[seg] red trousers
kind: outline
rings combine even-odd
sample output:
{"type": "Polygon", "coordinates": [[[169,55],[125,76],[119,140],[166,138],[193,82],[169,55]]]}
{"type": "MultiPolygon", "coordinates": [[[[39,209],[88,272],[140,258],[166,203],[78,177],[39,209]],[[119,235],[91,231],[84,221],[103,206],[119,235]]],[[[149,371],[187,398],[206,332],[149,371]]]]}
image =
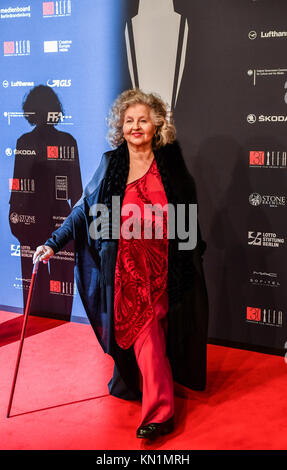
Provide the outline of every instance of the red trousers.
{"type": "Polygon", "coordinates": [[[167,301],[167,295],[164,295],[156,304],[154,309],[155,313],[153,320],[143,329],[134,342],[134,349],[142,380],[142,414],[141,425],[145,425],[152,422],[159,423],[166,421],[174,415],[174,386],[171,368],[166,352],[166,325],[167,320],[166,315],[168,306],[167,301]]]}

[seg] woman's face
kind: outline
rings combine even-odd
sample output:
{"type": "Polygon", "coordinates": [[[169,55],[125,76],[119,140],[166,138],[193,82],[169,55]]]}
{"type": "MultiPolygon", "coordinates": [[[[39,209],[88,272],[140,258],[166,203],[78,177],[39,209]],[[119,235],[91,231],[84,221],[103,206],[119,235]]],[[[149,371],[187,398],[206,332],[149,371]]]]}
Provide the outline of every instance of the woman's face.
{"type": "Polygon", "coordinates": [[[124,117],[123,126],[123,135],[128,144],[135,146],[140,146],[145,148],[151,146],[153,137],[156,129],[151,117],[151,110],[148,105],[140,104],[129,106],[125,113],[124,117]]]}

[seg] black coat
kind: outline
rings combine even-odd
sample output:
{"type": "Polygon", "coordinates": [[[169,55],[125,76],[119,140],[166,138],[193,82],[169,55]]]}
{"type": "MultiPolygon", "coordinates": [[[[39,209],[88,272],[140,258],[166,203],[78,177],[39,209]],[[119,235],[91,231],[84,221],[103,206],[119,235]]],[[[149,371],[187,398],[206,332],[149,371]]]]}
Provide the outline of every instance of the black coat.
{"type": "MultiPolygon", "coordinates": [[[[121,398],[132,399],[140,397],[138,382],[138,372],[133,347],[123,351],[117,344],[114,335],[114,278],[118,245],[118,240],[110,238],[113,228],[111,222],[101,229],[107,234],[95,240],[90,230],[95,214],[93,210],[95,204],[103,203],[111,210],[111,196],[119,195],[121,210],[129,169],[129,155],[126,143],[114,150],[104,153],[98,168],[79,201],[61,227],[53,233],[50,239],[45,244],[51,246],[56,253],[71,239],[75,239],[75,276],[79,292],[89,320],[104,351],[113,357],[115,364],[114,374],[109,384],[110,393],[121,398]]],[[[198,226],[197,243],[196,248],[191,250],[178,250],[179,239],[169,240],[168,267],[168,293],[169,301],[167,347],[167,352],[173,373],[174,381],[195,390],[204,390],[206,385],[206,352],[208,317],[208,299],[202,265],[202,256],[206,246],[201,237],[198,226]]],[[[154,151],[156,161],[166,194],[168,203],[189,205],[197,202],[194,182],[187,169],[179,145],[175,142],[154,151]]]]}

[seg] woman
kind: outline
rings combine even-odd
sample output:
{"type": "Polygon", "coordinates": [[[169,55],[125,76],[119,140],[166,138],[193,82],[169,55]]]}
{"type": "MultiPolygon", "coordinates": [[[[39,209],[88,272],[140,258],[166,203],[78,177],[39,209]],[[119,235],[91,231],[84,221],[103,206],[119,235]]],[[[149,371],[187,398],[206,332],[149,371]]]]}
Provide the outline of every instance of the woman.
{"type": "Polygon", "coordinates": [[[174,426],[174,404],[173,381],[197,390],[205,389],[206,371],[207,299],[201,256],[205,248],[198,229],[196,248],[181,250],[177,232],[174,237],[167,237],[167,223],[170,211],[162,211],[158,219],[154,213],[144,211],[148,204],[170,205],[174,208],[176,221],[178,203],[188,209],[189,204],[197,204],[193,180],[186,169],[179,145],[175,140],[175,128],[169,120],[166,107],[160,98],[153,94],[146,94],[139,90],[129,90],[122,93],[113,104],[109,120],[109,138],[114,150],[105,153],[95,174],[68,218],[43,246],[36,248],[35,259],[40,254],[40,260],[46,261],[69,241],[74,238],[76,255],[75,275],[79,291],[91,324],[104,351],[112,356],[115,362],[114,373],[109,385],[110,394],[125,399],[142,399],[142,418],[136,437],[149,439],[171,432],[174,426]],[[98,221],[99,207],[107,208],[105,217],[101,218],[100,237],[95,232],[98,221]],[[139,211],[129,224],[130,209],[136,205],[139,211]],[[143,229],[146,224],[153,236],[143,237],[143,229]],[[155,234],[161,220],[162,236],[157,238],[155,234]],[[114,211],[114,199],[117,195],[119,201],[118,212],[114,211]]]}

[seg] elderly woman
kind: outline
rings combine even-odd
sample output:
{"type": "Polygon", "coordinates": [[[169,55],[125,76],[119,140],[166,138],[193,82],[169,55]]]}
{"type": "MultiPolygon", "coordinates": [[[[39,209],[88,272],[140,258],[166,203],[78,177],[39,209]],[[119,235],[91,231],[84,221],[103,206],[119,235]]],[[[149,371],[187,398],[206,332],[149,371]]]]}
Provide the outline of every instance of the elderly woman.
{"type": "Polygon", "coordinates": [[[142,399],[142,416],[136,437],[151,439],[170,432],[174,429],[174,381],[195,390],[204,390],[206,382],[206,350],[208,307],[207,296],[202,266],[202,257],[205,247],[197,225],[197,243],[189,249],[182,249],[182,241],[177,230],[172,231],[173,237],[169,236],[168,223],[171,212],[160,208],[172,207],[177,221],[177,207],[185,207],[184,228],[189,226],[189,205],[197,203],[193,180],[187,170],[178,144],[175,139],[175,128],[168,116],[167,108],[158,96],[135,89],[123,92],[115,101],[109,117],[109,140],[114,150],[104,153],[98,168],[79,201],[61,227],[41,246],[36,249],[34,260],[38,256],[45,262],[71,240],[75,240],[75,273],[78,289],[89,320],[104,351],[113,357],[115,363],[113,376],[108,385],[111,394],[124,399],[142,399]]]}

